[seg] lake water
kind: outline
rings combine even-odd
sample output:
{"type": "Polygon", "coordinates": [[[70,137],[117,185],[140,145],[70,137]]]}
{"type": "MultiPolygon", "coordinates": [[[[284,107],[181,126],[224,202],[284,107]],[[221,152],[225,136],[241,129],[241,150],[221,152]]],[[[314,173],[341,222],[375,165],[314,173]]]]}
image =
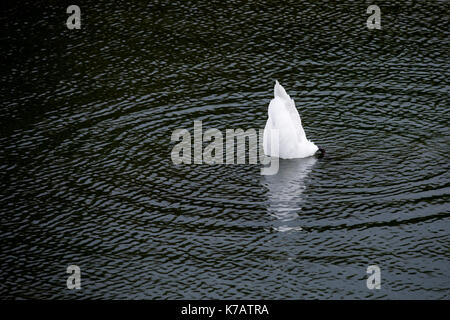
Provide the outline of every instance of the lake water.
{"type": "Polygon", "coordinates": [[[295,1],[165,2],[155,1],[132,2],[76,1],[81,10],[81,30],[67,30],[67,2],[26,1],[2,5],[2,53],[0,135],[0,241],[0,296],[4,298],[201,299],[387,299],[448,299],[450,295],[450,265],[449,64],[448,1],[376,1],[381,10],[381,30],[368,30],[366,9],[373,2],[295,1]],[[171,163],[171,133],[183,127],[193,133],[194,120],[202,120],[203,129],[263,129],[276,78],[296,102],[308,138],[327,149],[326,157],[281,161],[278,175],[261,176],[261,164],[219,165],[171,163]],[[74,264],[81,268],[81,290],[67,290],[67,266],[74,264]],[[377,265],[381,271],[381,290],[369,290],[366,285],[368,265],[377,265]]]}

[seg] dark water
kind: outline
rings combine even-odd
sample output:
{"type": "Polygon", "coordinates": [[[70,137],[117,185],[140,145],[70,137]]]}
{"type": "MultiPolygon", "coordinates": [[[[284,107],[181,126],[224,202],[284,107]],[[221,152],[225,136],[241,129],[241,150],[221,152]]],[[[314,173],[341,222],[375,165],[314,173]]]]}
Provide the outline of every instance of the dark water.
{"type": "Polygon", "coordinates": [[[2,298],[134,298],[144,299],[189,298],[271,298],[275,299],[344,298],[450,298],[449,112],[449,1],[380,1],[382,30],[367,30],[367,1],[249,2],[136,2],[76,1],[81,8],[82,30],[66,29],[66,8],[73,2],[30,2],[2,5],[2,51],[0,135],[1,212],[0,294],[2,298]],[[327,149],[327,157],[281,161],[277,176],[260,176],[260,165],[174,165],[171,160],[171,133],[178,128],[193,130],[193,120],[202,120],[204,129],[264,128],[275,79],[279,80],[296,102],[308,137],[327,149]],[[73,263],[81,268],[81,290],[66,289],[67,267],[73,263]],[[368,290],[366,268],[374,263],[381,268],[381,290],[368,290]]]}

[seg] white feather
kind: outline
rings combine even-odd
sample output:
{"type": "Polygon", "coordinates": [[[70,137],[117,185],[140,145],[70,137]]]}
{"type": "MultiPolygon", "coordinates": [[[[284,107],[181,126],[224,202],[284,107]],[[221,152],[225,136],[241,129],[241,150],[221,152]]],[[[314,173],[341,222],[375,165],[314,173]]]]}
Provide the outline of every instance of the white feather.
{"type": "Polygon", "coordinates": [[[318,148],[315,144],[307,139],[302,125],[300,116],[295,106],[294,100],[288,95],[283,87],[276,81],[274,89],[274,97],[270,102],[268,110],[268,119],[264,130],[263,143],[264,153],[269,156],[287,159],[298,158],[303,158],[311,156],[315,154],[318,148]],[[278,144],[278,148],[271,148],[271,136],[274,130],[278,130],[278,141],[274,142],[278,144]],[[278,149],[278,153],[274,151],[278,149]]]}

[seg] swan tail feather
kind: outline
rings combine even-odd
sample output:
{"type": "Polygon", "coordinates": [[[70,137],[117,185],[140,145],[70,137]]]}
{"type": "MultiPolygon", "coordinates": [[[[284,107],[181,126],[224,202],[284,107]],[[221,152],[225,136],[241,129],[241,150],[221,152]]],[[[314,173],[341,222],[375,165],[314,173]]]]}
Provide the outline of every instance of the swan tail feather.
{"type": "Polygon", "coordinates": [[[291,100],[289,95],[286,93],[285,89],[281,86],[277,80],[276,80],[274,88],[274,98],[276,98],[278,97],[284,100],[291,100]]]}

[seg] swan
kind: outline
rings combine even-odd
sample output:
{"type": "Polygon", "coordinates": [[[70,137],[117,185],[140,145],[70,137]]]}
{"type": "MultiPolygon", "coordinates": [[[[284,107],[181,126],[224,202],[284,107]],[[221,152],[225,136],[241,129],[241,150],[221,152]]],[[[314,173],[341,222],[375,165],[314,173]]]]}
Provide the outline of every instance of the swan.
{"type": "Polygon", "coordinates": [[[274,97],[270,102],[268,109],[268,118],[265,126],[263,138],[263,148],[264,152],[267,156],[276,157],[284,159],[303,158],[309,157],[315,155],[319,150],[318,158],[324,157],[325,150],[306,138],[305,132],[302,126],[301,119],[293,101],[276,79],[274,89],[274,97]],[[274,138],[273,143],[278,143],[278,149],[275,145],[271,147],[271,135],[274,134],[274,130],[278,130],[278,141],[274,138]]]}

